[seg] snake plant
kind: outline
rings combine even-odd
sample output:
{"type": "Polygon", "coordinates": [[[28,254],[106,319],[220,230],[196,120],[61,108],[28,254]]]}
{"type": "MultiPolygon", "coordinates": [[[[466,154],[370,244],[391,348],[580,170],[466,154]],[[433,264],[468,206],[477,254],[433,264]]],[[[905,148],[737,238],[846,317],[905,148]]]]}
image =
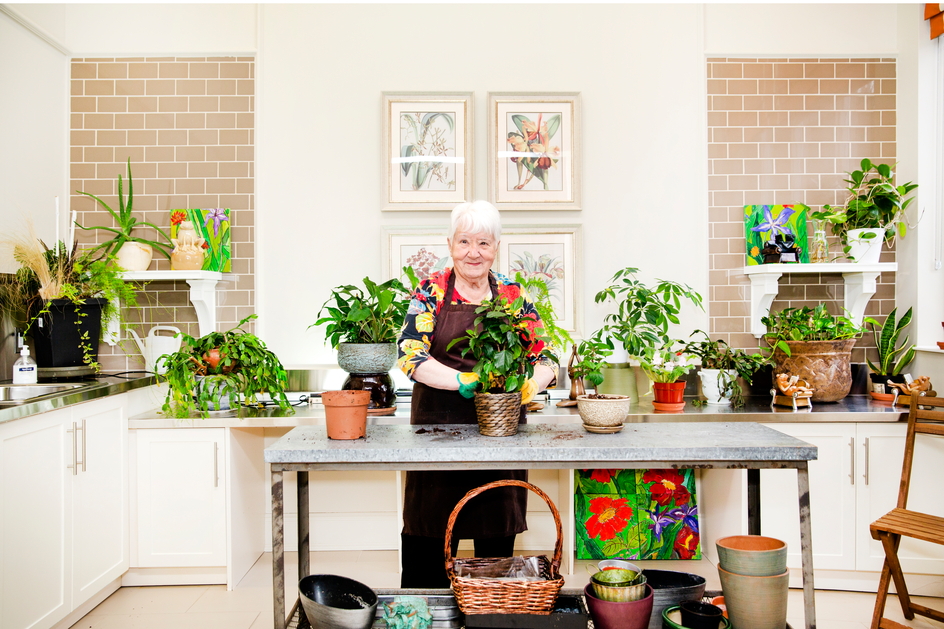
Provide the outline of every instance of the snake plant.
{"type": "Polygon", "coordinates": [[[896,315],[897,309],[895,307],[887,317],[883,325],[879,325],[878,321],[870,317],[865,317],[865,322],[869,325],[874,337],[879,359],[877,364],[866,358],[869,367],[873,373],[886,376],[899,375],[902,369],[910,363],[915,357],[915,348],[913,344],[906,347],[908,340],[907,334],[902,341],[901,346],[897,346],[900,333],[910,322],[912,318],[912,311],[911,307],[896,323],[896,315]],[[880,328],[880,333],[876,333],[876,328],[880,328]]]}

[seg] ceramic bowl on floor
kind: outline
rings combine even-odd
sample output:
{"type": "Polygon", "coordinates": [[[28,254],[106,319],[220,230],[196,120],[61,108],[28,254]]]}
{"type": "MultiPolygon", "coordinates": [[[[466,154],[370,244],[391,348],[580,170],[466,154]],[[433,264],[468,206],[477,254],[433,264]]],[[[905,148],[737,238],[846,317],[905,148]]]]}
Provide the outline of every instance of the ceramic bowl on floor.
{"type": "Polygon", "coordinates": [[[774,576],[782,574],[786,570],[787,552],[787,546],[785,542],[774,538],[757,535],[738,535],[719,539],[716,543],[720,567],[729,572],[740,575],[751,576],[774,576]]]}
{"type": "Polygon", "coordinates": [[[702,576],[690,573],[664,570],[645,569],[643,573],[647,578],[647,584],[652,587],[654,593],[653,612],[649,627],[649,629],[662,629],[662,613],[665,608],[679,605],[684,600],[702,600],[706,587],[706,579],[702,576]]]}
{"type": "Polygon", "coordinates": [[[595,629],[645,629],[649,626],[650,618],[652,614],[653,596],[652,589],[645,584],[646,595],[638,601],[624,602],[616,602],[601,600],[594,593],[591,584],[586,584],[584,591],[587,606],[594,624],[595,629]]]}
{"type": "Polygon", "coordinates": [[[363,583],[339,575],[321,574],[307,576],[300,580],[298,587],[300,599],[309,622],[314,629],[369,629],[373,623],[378,603],[378,598],[375,592],[363,583]]]}
{"type": "Polygon", "coordinates": [[[720,567],[718,569],[728,618],[733,626],[739,629],[781,629],[786,626],[788,588],[790,575],[787,569],[781,575],[760,577],[734,574],[720,567]]]}
{"type": "Polygon", "coordinates": [[[646,578],[642,573],[618,569],[600,571],[591,576],[591,586],[596,596],[602,600],[614,602],[627,602],[639,600],[645,596],[647,591],[645,587],[646,578]]]}
{"type": "Polygon", "coordinates": [[[621,569],[633,571],[641,574],[642,570],[635,564],[628,561],[617,559],[610,559],[598,562],[597,567],[599,571],[617,569],[621,569]]]}
{"type": "MultiPolygon", "coordinates": [[[[686,629],[682,623],[680,606],[677,605],[665,608],[662,613],[663,629],[686,629]]],[[[718,629],[731,629],[731,622],[726,618],[722,617],[721,621],[719,622],[718,629]]]]}

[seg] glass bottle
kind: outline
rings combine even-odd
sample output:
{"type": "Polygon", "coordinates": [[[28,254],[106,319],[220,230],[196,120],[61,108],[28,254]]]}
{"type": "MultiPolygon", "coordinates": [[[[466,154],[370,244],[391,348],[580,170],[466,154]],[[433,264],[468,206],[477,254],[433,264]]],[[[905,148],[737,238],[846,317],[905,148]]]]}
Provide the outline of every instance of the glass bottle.
{"type": "Polygon", "coordinates": [[[825,224],[823,220],[814,220],[814,235],[810,247],[810,263],[819,263],[828,262],[829,253],[825,230],[825,224]]]}

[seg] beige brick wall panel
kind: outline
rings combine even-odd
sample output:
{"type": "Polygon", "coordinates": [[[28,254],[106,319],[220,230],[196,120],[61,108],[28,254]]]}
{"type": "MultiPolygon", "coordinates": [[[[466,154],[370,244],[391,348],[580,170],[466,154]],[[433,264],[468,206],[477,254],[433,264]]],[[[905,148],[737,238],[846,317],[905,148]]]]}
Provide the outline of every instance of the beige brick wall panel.
{"type": "Polygon", "coordinates": [[[850,124],[850,111],[819,111],[820,124],[826,126],[845,126],[850,124]]]}
{"type": "Polygon", "coordinates": [[[236,122],[237,128],[248,129],[251,131],[254,127],[254,113],[250,112],[245,112],[243,113],[237,113],[236,122]]]}
{"type": "Polygon", "coordinates": [[[747,110],[762,111],[772,110],[774,107],[774,96],[766,95],[761,95],[757,96],[743,96],[743,109],[747,110]]]}
{"type": "Polygon", "coordinates": [[[797,95],[778,95],[773,97],[773,108],[777,110],[783,111],[800,110],[804,109],[804,97],[797,95]]]}
{"type": "Polygon", "coordinates": [[[200,79],[195,80],[185,79],[178,79],[176,82],[176,93],[179,95],[191,95],[202,96],[207,95],[207,81],[200,79]]]}
{"type": "Polygon", "coordinates": [[[97,79],[98,64],[92,63],[73,62],[70,69],[71,79],[97,79]]]}
{"type": "Polygon", "coordinates": [[[163,129],[158,132],[158,143],[163,146],[171,146],[186,145],[188,141],[188,130],[172,129],[163,129]]]}
{"type": "Polygon", "coordinates": [[[97,144],[116,146],[124,146],[128,144],[127,139],[127,131],[123,130],[114,130],[110,131],[106,130],[97,131],[97,136],[96,140],[97,144]]]}
{"type": "Polygon", "coordinates": [[[158,63],[159,67],[159,78],[164,79],[185,79],[189,78],[189,63],[169,62],[158,63]]]}
{"type": "Polygon", "coordinates": [[[84,158],[85,162],[110,162],[115,161],[115,147],[87,147],[85,149],[84,158]]]}
{"type": "Polygon", "coordinates": [[[160,146],[146,147],[145,157],[148,162],[167,162],[175,160],[175,147],[160,146]]]}
{"type": "Polygon", "coordinates": [[[809,142],[832,142],[837,140],[836,133],[838,129],[826,126],[821,126],[817,127],[805,127],[805,139],[809,142]]]}
{"type": "Polygon", "coordinates": [[[851,157],[856,159],[867,158],[878,158],[881,154],[881,144],[877,143],[851,143],[851,157]]]}
{"type": "MultiPolygon", "coordinates": [[[[188,163],[170,162],[157,164],[157,177],[164,179],[180,179],[188,177],[188,163]]],[[[185,193],[186,191],[182,189],[177,189],[177,193],[185,193]]],[[[162,193],[166,194],[168,192],[164,191],[162,193]]]]}
{"type": "Polygon", "coordinates": [[[744,97],[740,96],[712,96],[711,99],[712,105],[714,109],[723,109],[729,111],[736,111],[744,109],[744,97]]]}
{"type": "Polygon", "coordinates": [[[236,117],[235,113],[228,112],[226,113],[208,113],[206,119],[207,126],[212,128],[223,129],[236,128],[236,117]]]}
{"type": "Polygon", "coordinates": [[[822,157],[838,157],[842,158],[849,157],[851,148],[849,144],[845,143],[824,143],[819,145],[820,151],[822,157]]]}
{"type": "MultiPolygon", "coordinates": [[[[226,162],[219,164],[219,175],[221,177],[245,178],[250,176],[249,171],[248,164],[241,162],[226,162]]],[[[216,172],[212,175],[206,175],[209,176],[216,176],[216,172]]]]}
{"type": "Polygon", "coordinates": [[[195,145],[215,145],[219,144],[220,131],[216,129],[201,129],[191,129],[188,133],[188,144],[192,146],[195,145]]]}
{"type": "Polygon", "coordinates": [[[128,97],[128,111],[133,112],[150,113],[158,111],[158,97],[136,96],[128,97]]]}
{"type": "Polygon", "coordinates": [[[132,62],[128,64],[128,78],[145,79],[154,79],[158,78],[158,64],[154,63],[146,63],[132,62]]]}
{"type": "Polygon", "coordinates": [[[836,65],[836,77],[849,78],[866,78],[866,65],[863,63],[843,63],[836,65]]]}
{"type": "Polygon", "coordinates": [[[820,157],[820,145],[816,143],[801,142],[789,144],[790,157],[795,158],[815,158],[820,157]]]}
{"type": "Polygon", "coordinates": [[[80,80],[70,80],[70,96],[80,96],[84,94],[84,81],[80,80]]]}
{"type": "Polygon", "coordinates": [[[206,95],[221,96],[233,96],[237,95],[237,82],[234,80],[206,80],[206,95]]]}
{"type": "Polygon", "coordinates": [[[189,64],[189,78],[198,79],[218,79],[220,75],[220,64],[211,62],[194,62],[189,64]]]}
{"type": "Polygon", "coordinates": [[[246,210],[250,209],[251,199],[251,195],[241,194],[233,194],[231,195],[220,195],[218,205],[220,207],[226,207],[232,210],[246,210]]]}
{"type": "Polygon", "coordinates": [[[896,127],[880,127],[879,126],[867,128],[866,139],[870,142],[892,142],[896,141],[896,127]]]}
{"type": "Polygon", "coordinates": [[[774,158],[789,157],[789,145],[781,144],[766,143],[764,144],[760,144],[758,148],[759,157],[765,158],[768,157],[774,158]]]}
{"type": "Polygon", "coordinates": [[[749,78],[768,79],[774,77],[773,64],[765,63],[744,63],[742,66],[743,78],[749,78]]]}
{"type": "Polygon", "coordinates": [[[181,162],[202,162],[207,160],[214,161],[219,161],[214,158],[209,156],[209,152],[218,147],[186,146],[180,146],[176,148],[176,161],[181,162]]]}
{"type": "Polygon", "coordinates": [[[832,63],[826,63],[813,62],[804,64],[804,77],[808,79],[833,79],[836,75],[836,64],[832,63]]]}
{"type": "Polygon", "coordinates": [[[251,77],[251,64],[247,63],[229,62],[220,63],[220,78],[247,79],[251,77]]]}
{"type": "Polygon", "coordinates": [[[116,97],[98,97],[97,108],[99,112],[124,113],[128,111],[128,97],[122,96],[116,97]]]}
{"type": "Polygon", "coordinates": [[[246,179],[240,179],[236,180],[236,192],[240,194],[254,194],[254,179],[246,179]]]}
{"type": "Polygon", "coordinates": [[[88,114],[84,114],[84,129],[115,129],[115,115],[110,113],[104,114],[88,114]]]}
{"type": "Polygon", "coordinates": [[[871,78],[895,78],[896,74],[895,63],[870,63],[866,65],[866,77],[871,78]]]}
{"type": "Polygon", "coordinates": [[[147,94],[146,87],[146,82],[143,80],[130,80],[116,80],[115,85],[115,95],[134,96],[143,96],[147,94]]]}
{"type": "Polygon", "coordinates": [[[177,94],[177,88],[176,90],[177,81],[172,79],[163,80],[163,79],[146,80],[146,94],[153,96],[173,96],[177,94]]]}
{"type": "Polygon", "coordinates": [[[803,77],[803,67],[801,64],[777,63],[774,66],[774,77],[778,78],[793,79],[798,79],[803,77]]]}
{"type": "Polygon", "coordinates": [[[206,179],[206,192],[216,194],[232,194],[236,192],[236,179],[206,179]]]}
{"type": "MultiPolygon", "coordinates": [[[[70,142],[74,151],[77,147],[88,146],[94,146],[96,142],[96,131],[92,130],[74,130],[70,132],[70,142]]],[[[73,155],[71,161],[76,163],[75,155],[73,155]]],[[[81,149],[79,149],[79,153],[81,156],[81,149]]]]}
{"type": "Polygon", "coordinates": [[[250,79],[246,79],[237,81],[237,95],[246,96],[254,96],[254,80],[250,79]]]}
{"type": "Polygon", "coordinates": [[[175,176],[182,177],[186,176],[192,178],[214,178],[218,176],[218,165],[214,162],[191,162],[186,164],[186,173],[175,176]]]}
{"type": "Polygon", "coordinates": [[[189,98],[189,112],[219,112],[219,97],[215,96],[193,96],[189,98]]]}
{"type": "Polygon", "coordinates": [[[206,128],[206,114],[202,113],[176,113],[175,124],[176,128],[181,129],[202,129],[206,128]]]}
{"type": "Polygon", "coordinates": [[[145,128],[150,129],[171,129],[175,128],[176,114],[162,113],[147,113],[145,116],[145,128]]]}
{"type": "Polygon", "coordinates": [[[125,114],[115,114],[115,125],[117,128],[129,130],[136,129],[145,129],[145,114],[139,113],[127,113],[125,114]]]}
{"type": "MultiPolygon", "coordinates": [[[[236,151],[236,147],[232,146],[214,146],[206,148],[206,155],[205,159],[211,161],[223,162],[228,161],[237,161],[236,151]]],[[[248,161],[242,159],[239,161],[248,161]]],[[[193,162],[198,160],[189,160],[193,162]]]]}

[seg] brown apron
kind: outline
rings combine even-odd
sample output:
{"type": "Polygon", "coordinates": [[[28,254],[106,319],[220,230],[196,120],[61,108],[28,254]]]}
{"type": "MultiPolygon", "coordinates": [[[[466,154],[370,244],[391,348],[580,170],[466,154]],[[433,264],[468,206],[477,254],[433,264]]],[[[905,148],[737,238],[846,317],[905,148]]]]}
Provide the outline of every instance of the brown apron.
{"type": "MultiPolygon", "coordinates": [[[[491,481],[505,479],[527,480],[527,471],[468,470],[464,471],[410,471],[406,473],[403,534],[444,538],[448,518],[455,506],[468,491],[491,481]]],[[[510,536],[527,530],[526,519],[527,490],[520,488],[499,488],[490,490],[478,496],[463,507],[453,529],[453,538],[466,539],[510,536]]],[[[463,372],[472,371],[476,361],[470,354],[462,358],[461,353],[467,343],[458,343],[448,350],[447,345],[455,338],[464,336],[475,320],[476,304],[452,304],[456,274],[452,271],[430,343],[430,355],[443,364],[463,372]]],[[[412,392],[411,424],[477,424],[474,402],[453,391],[438,389],[416,382],[412,392]]],[[[498,297],[497,282],[490,272],[489,279],[492,298],[498,297]]],[[[526,411],[522,405],[520,422],[526,422],[526,411]]]]}

